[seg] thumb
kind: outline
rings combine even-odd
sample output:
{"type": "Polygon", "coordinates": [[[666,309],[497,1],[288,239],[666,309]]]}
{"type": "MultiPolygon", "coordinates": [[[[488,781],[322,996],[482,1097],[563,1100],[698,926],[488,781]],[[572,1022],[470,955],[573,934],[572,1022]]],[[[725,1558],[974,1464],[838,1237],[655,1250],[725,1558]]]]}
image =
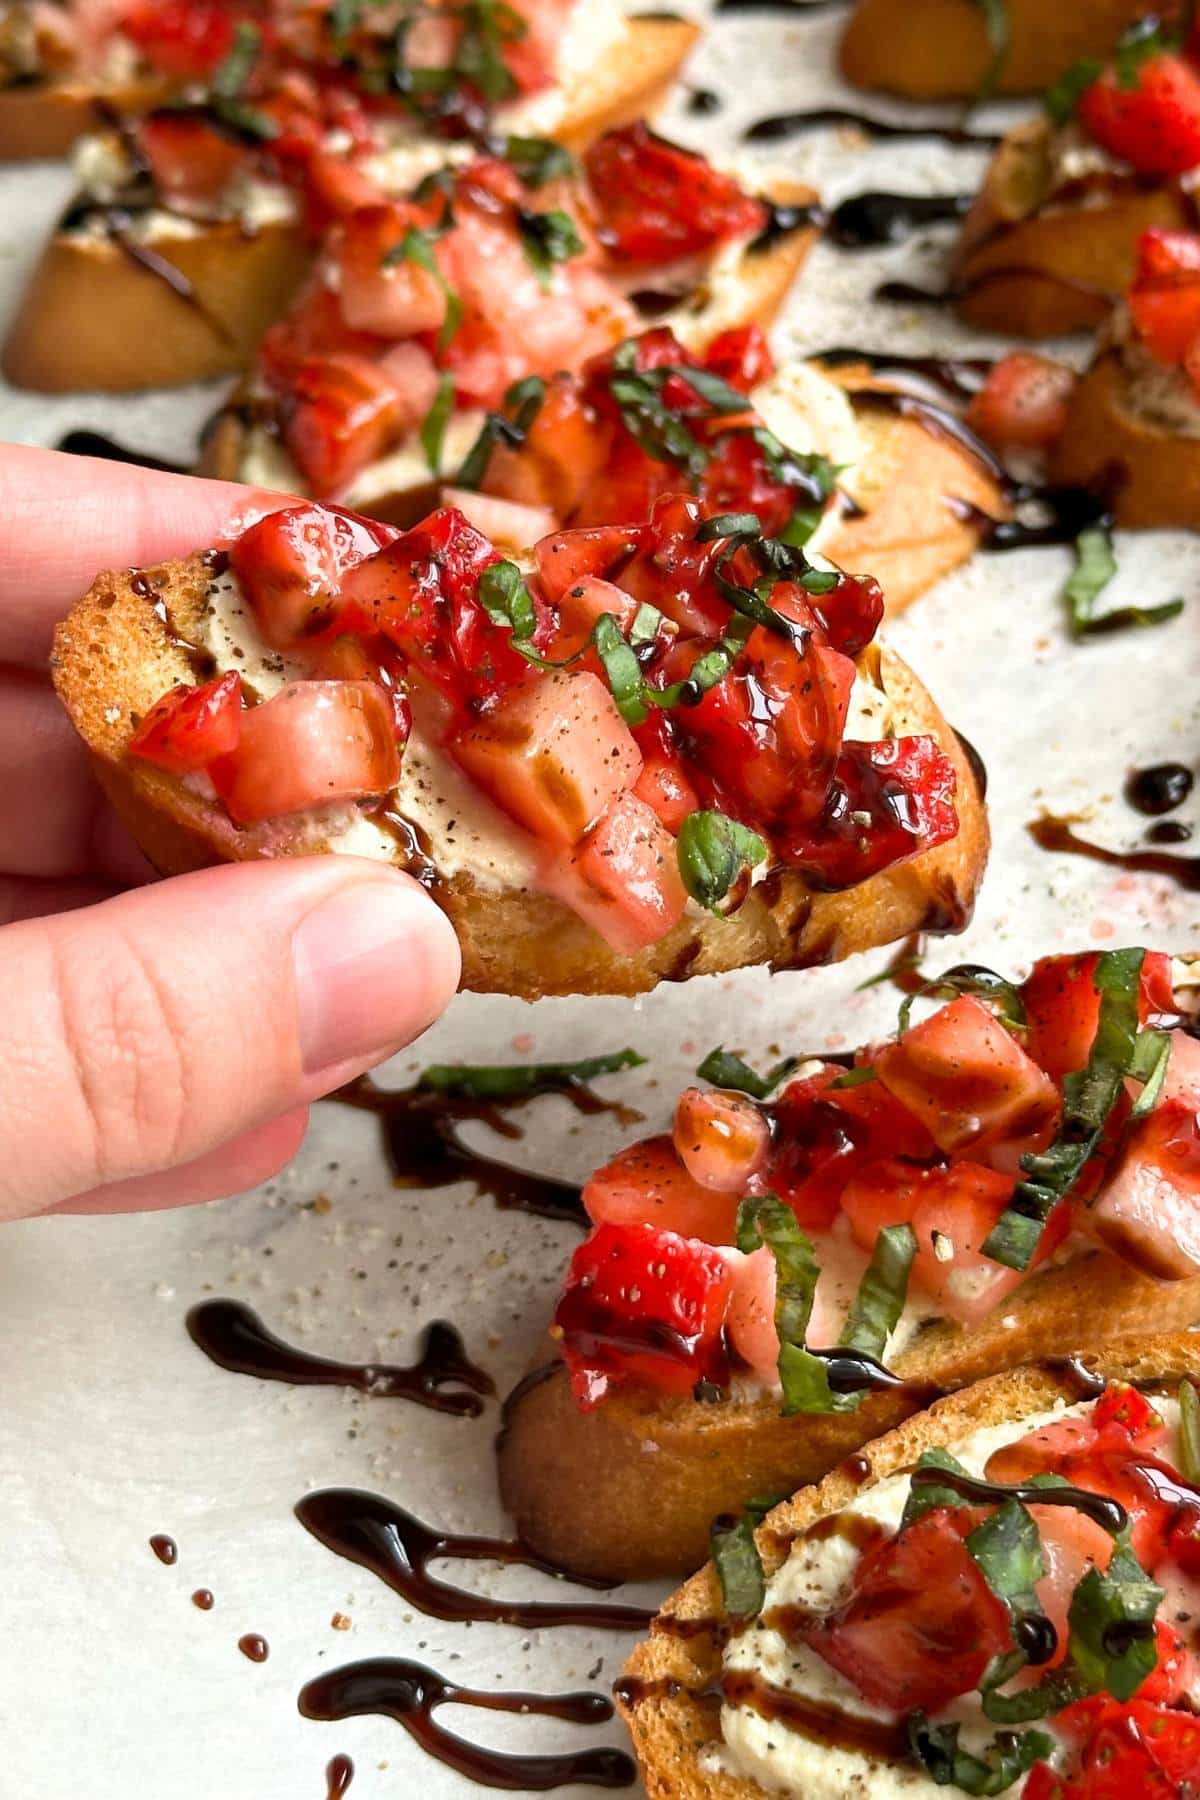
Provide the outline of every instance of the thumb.
{"type": "Polygon", "coordinates": [[[324,858],[222,866],[133,891],[85,910],[12,925],[0,932],[0,1145],[0,1219],[44,1210],[109,1183],[134,1184],[186,1164],[204,1167],[212,1152],[330,1090],[418,1036],[450,1002],[459,976],[459,951],[451,924],[418,885],[399,872],[354,858],[324,858]]]}

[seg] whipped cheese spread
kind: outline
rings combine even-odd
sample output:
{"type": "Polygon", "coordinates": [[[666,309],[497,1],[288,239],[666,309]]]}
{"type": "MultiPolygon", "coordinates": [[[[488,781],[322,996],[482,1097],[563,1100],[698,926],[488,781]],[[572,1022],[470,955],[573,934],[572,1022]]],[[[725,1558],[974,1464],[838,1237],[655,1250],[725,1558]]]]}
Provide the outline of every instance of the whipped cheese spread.
{"type": "Polygon", "coordinates": [[[526,96],[497,109],[496,129],[516,135],[551,135],[569,113],[587,114],[591,109],[594,90],[601,87],[607,93],[609,61],[627,27],[626,7],[619,0],[573,0],[558,47],[555,84],[541,92],[526,96]]]}
{"type": "MultiPolygon", "coordinates": [[[[849,1748],[815,1741],[778,1720],[768,1720],[752,1708],[725,1705],[720,1716],[723,1742],[702,1752],[702,1763],[710,1773],[725,1772],[751,1777],[767,1790],[806,1800],[934,1800],[966,1800],[962,1788],[936,1785],[919,1768],[886,1762],[849,1748]]],[[[725,1654],[725,1669],[753,1672],[774,1686],[790,1689],[856,1717],[888,1722],[892,1716],[866,1701],[853,1684],[807,1647],[759,1624],[732,1640],[725,1654]]],[[[834,1611],[849,1592],[860,1552],[847,1538],[835,1535],[819,1539],[800,1538],[767,1587],[764,1611],[799,1604],[822,1613],[834,1611]]],[[[1093,1402],[1063,1403],[1017,1420],[982,1429],[944,1445],[971,1474],[980,1476],[994,1451],[1055,1420],[1087,1414],[1093,1402]]],[[[908,1476],[897,1474],[864,1489],[845,1510],[880,1524],[890,1533],[898,1528],[909,1489],[908,1476]]],[[[965,1695],[936,1717],[962,1723],[964,1747],[978,1750],[997,1729],[984,1716],[976,1695],[965,1695]]],[[[1173,1398],[1155,1398],[1155,1406],[1173,1433],[1178,1428],[1178,1404],[1173,1398]]]]}

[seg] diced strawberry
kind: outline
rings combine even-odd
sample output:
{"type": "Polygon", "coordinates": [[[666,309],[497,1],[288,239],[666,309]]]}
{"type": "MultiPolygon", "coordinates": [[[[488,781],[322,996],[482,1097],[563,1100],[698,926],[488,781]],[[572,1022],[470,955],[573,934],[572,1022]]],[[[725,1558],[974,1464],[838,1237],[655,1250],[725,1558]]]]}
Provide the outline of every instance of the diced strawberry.
{"type": "Polygon", "coordinates": [[[622,632],[627,631],[637,611],[637,603],[621,588],[609,581],[592,576],[584,576],[563,593],[558,603],[559,620],[552,644],[555,659],[562,660],[578,654],[590,640],[598,620],[606,614],[614,618],[622,632]]]}
{"type": "Polygon", "coordinates": [[[142,152],[148,162],[156,191],[164,202],[175,207],[217,202],[245,167],[249,157],[244,144],[224,133],[203,115],[183,110],[162,110],[148,115],[134,126],[142,152]]]}
{"type": "Polygon", "coordinates": [[[774,370],[774,360],[765,333],[759,324],[752,322],[747,325],[726,329],[711,340],[704,352],[704,366],[734,387],[747,394],[756,386],[770,377],[774,370]]]}
{"type": "Polygon", "coordinates": [[[832,647],[849,657],[857,657],[873,639],[883,618],[884,596],[880,584],[872,577],[840,574],[835,587],[814,601],[813,609],[821,623],[832,647]]]}
{"type": "MultiPolygon", "coordinates": [[[[934,1144],[923,1124],[912,1116],[877,1081],[843,1089],[833,1085],[847,1072],[835,1065],[827,1065],[816,1075],[791,1083],[771,1106],[776,1128],[766,1185],[792,1208],[804,1230],[828,1230],[838,1217],[843,1193],[853,1174],[890,1155],[920,1160],[933,1154],[934,1144]]],[[[898,1216],[879,1219],[868,1241],[871,1248],[879,1226],[903,1221],[898,1216]]]]}
{"type": "Polygon", "coordinates": [[[551,603],[560,603],[569,591],[590,578],[597,578],[609,585],[620,575],[638,547],[640,533],[635,527],[602,526],[552,533],[533,546],[542,591],[551,603]]]}
{"type": "Polygon", "coordinates": [[[954,766],[933,737],[913,737],[871,742],[843,741],[822,811],[809,828],[789,826],[777,849],[815,886],[835,891],[858,883],[908,857],[936,847],[957,835],[959,824],[955,803],[957,780],[954,766]]]}
{"type": "Polygon", "coordinates": [[[664,1134],[630,1145],[590,1177],[581,1194],[584,1207],[594,1224],[646,1224],[713,1244],[732,1244],[739,1198],[701,1184],[680,1159],[669,1136],[664,1134]]]}
{"type": "Polygon", "coordinates": [[[1117,1160],[1087,1218],[1087,1229],[1126,1262],[1164,1281],[1192,1278],[1200,1269],[1200,1119],[1194,1097],[1162,1099],[1150,1113],[1135,1122],[1124,1136],[1117,1160]]]}
{"type": "Polygon", "coordinates": [[[1114,1549],[1114,1540],[1111,1534],[1076,1508],[1034,1505],[1030,1509],[1040,1536],[1046,1574],[1036,1583],[1036,1593],[1043,1611],[1055,1629],[1058,1647],[1044,1667],[1048,1669],[1061,1666],[1068,1652],[1070,1606],[1077,1586],[1091,1568],[1107,1571],[1114,1549]]]}
{"type": "Polygon", "coordinates": [[[962,1541],[977,1520],[968,1508],[935,1508],[897,1535],[866,1551],[859,1562],[851,1597],[837,1613],[802,1630],[802,1639],[873,1704],[899,1715],[918,1709],[933,1711],[977,1687],[990,1659],[1012,1648],[1008,1613],[962,1541]]]}
{"type": "Polygon", "coordinates": [[[1139,66],[1134,84],[1126,86],[1117,72],[1110,68],[1082,95],[1077,113],[1087,133],[1107,152],[1130,163],[1139,173],[1150,176],[1180,176],[1200,164],[1200,75],[1191,63],[1176,55],[1163,53],[1150,56],[1139,66]]]}
{"type": "Polygon", "coordinates": [[[988,1479],[1016,1484],[1093,1455],[1154,1455],[1162,1448],[1167,1434],[1161,1418],[1146,1397],[1130,1386],[1111,1384],[1088,1414],[1053,1421],[995,1452],[986,1466],[988,1479]]]}
{"type": "Polygon", "coordinates": [[[414,209],[399,203],[386,203],[357,210],[346,220],[338,253],[340,307],[348,326],[393,340],[441,329],[446,309],[446,293],[436,274],[399,253],[414,224],[414,209]]]}
{"type": "Polygon", "coordinates": [[[1077,1732],[1088,1731],[1080,1772],[1056,1784],[1042,1780],[1034,1790],[1027,1784],[1022,1800],[1028,1800],[1032,1792],[1038,1800],[1131,1800],[1188,1800],[1200,1759],[1200,1723],[1193,1712],[1143,1701],[1139,1696],[1124,1704],[1102,1695],[1064,1710],[1055,1723],[1073,1721],[1077,1732]]]}
{"type": "Polygon", "coordinates": [[[132,735],[127,753],[180,776],[207,767],[214,759],[229,754],[237,747],[243,714],[240,676],[234,670],[197,687],[179,685],[152,706],[132,735]]]}
{"type": "Polygon", "coordinates": [[[547,674],[510,693],[487,717],[464,727],[451,746],[456,760],[510,815],[547,845],[568,848],[579,843],[599,822],[613,801],[630,788],[641,770],[641,755],[604,681],[585,671],[564,671],[547,674]]]}
{"type": "Polygon", "coordinates": [[[764,1166],[771,1148],[772,1136],[768,1118],[752,1100],[740,1093],[694,1088],[685,1089],[676,1106],[672,1136],[677,1154],[692,1177],[706,1187],[727,1194],[746,1194],[747,1184],[764,1166]]]}
{"type": "Polygon", "coordinates": [[[735,1266],[726,1327],[731,1348],[763,1381],[772,1384],[777,1381],[780,1346],[775,1314],[777,1287],[777,1266],[774,1254],[767,1245],[740,1259],[735,1266]]]}
{"type": "Polygon", "coordinates": [[[1022,1151],[1045,1147],[1052,1137],[1059,1110],[1059,1097],[1052,1081],[1025,1052],[986,1005],[972,996],[960,996],[905,1032],[899,1041],[880,1050],[873,1059],[877,1077],[911,1113],[923,1120],[940,1149],[953,1154],[993,1152],[1004,1146],[1022,1151]]]}
{"type": "Polygon", "coordinates": [[[122,11],[120,33],[130,39],[149,64],[171,77],[196,78],[210,75],[231,51],[234,37],[235,9],[221,0],[136,0],[122,11]]]}
{"type": "Polygon", "coordinates": [[[644,764],[633,791],[637,798],[647,805],[668,832],[677,835],[686,818],[700,807],[699,797],[676,757],[643,750],[644,764]]]}
{"type": "Polygon", "coordinates": [[[661,264],[708,250],[727,239],[758,234],[768,221],[765,204],[744,193],[733,178],[712,167],[703,157],[665,142],[642,122],[603,134],[586,152],[583,165],[600,212],[605,243],[616,257],[632,263],[661,264]]]}
{"type": "Polygon", "coordinates": [[[1151,229],[1139,239],[1137,271],[1127,299],[1137,334],[1154,357],[1170,366],[1184,365],[1200,337],[1200,233],[1151,229]]]}
{"type": "Polygon", "coordinates": [[[328,623],[336,604],[343,575],[401,535],[394,528],[333,507],[305,503],[270,513],[243,533],[229,548],[230,564],[250,602],[263,635],[272,646],[287,650],[328,623]]]}
{"type": "Polygon", "coordinates": [[[720,1251],[691,1239],[644,1224],[598,1226],[573,1255],[555,1317],[576,1398],[585,1409],[596,1405],[612,1382],[638,1381],[667,1392],[686,1393],[700,1380],[723,1382],[728,1372],[722,1334],[732,1286],[731,1271],[720,1251]]]}
{"type": "Polygon", "coordinates": [[[282,416],[282,433],[285,445],[312,487],[323,495],[342,487],[393,443],[412,421],[409,404],[378,364],[359,354],[337,353],[305,360],[292,369],[282,416]]]}
{"type": "Polygon", "coordinates": [[[385,793],[396,785],[400,772],[393,709],[383,689],[371,682],[300,681],[288,685],[272,699],[243,713],[240,739],[234,751],[211,764],[208,771],[232,819],[243,825],[385,793]]]}
{"type": "Polygon", "coordinates": [[[993,366],[982,389],[971,402],[966,415],[968,425],[997,450],[1048,450],[1058,441],[1066,427],[1078,375],[1065,364],[1033,352],[1015,351],[1003,357],[993,366]]]}
{"type": "MultiPolygon", "coordinates": [[[[1030,1056],[1059,1083],[1065,1074],[1085,1067],[1099,1022],[1100,996],[1093,982],[1099,952],[1078,955],[1046,957],[1037,962],[1021,989],[1027,1022],[1026,1049],[1030,1056]]],[[[1153,1013],[1172,1011],[1174,1002],[1169,958],[1159,952],[1148,952],[1143,963],[1138,1012],[1143,1023],[1153,1013]]]]}
{"type": "MultiPolygon", "coordinates": [[[[577,377],[560,371],[547,382],[541,405],[520,446],[497,444],[492,450],[483,484],[488,492],[525,503],[548,506],[560,520],[572,516],[605,466],[608,450],[605,431],[598,429],[593,412],[585,403],[577,377]]],[[[603,574],[612,572],[604,567],[590,567],[580,572],[603,574]]]]}
{"type": "Polygon", "coordinates": [[[542,870],[543,886],[569,906],[619,952],[632,955],[660,940],[681,921],[688,899],[679,872],[674,840],[646,805],[629,792],[612,803],[601,820],[565,862],[558,858],[548,859],[542,870]]]}

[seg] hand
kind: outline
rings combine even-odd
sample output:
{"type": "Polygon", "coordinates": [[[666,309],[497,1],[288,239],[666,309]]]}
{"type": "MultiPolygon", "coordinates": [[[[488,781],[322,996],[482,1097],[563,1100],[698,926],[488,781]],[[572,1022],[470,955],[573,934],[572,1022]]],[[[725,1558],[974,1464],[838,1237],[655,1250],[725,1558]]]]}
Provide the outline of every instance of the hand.
{"type": "Polygon", "coordinates": [[[10,446],[0,446],[0,514],[5,524],[0,584],[0,1219],[47,1211],[128,1211],[208,1200],[264,1181],[293,1155],[304,1134],[307,1103],[408,1043],[442,1012],[458,984],[459,952],[453,929],[427,895],[401,872],[357,858],[334,856],[224,866],[159,883],[100,795],[85,752],[46,679],[53,626],[102,569],[146,565],[224,541],[284,500],[267,493],[10,446]]]}

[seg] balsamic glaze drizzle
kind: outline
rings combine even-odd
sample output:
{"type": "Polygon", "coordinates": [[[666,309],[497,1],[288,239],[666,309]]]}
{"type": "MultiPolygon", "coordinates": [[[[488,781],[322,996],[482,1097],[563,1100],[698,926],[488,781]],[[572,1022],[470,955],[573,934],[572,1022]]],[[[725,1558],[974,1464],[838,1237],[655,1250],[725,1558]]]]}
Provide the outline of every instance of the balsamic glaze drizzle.
{"type": "Polygon", "coordinates": [[[1125,784],[1125,796],[1130,805],[1144,815],[1155,817],[1169,812],[1184,804],[1191,794],[1194,784],[1194,773],[1189,767],[1175,760],[1132,770],[1125,784]]]}
{"type": "Polygon", "coordinates": [[[417,1362],[410,1366],[342,1363],[290,1346],[270,1332],[259,1316],[245,1303],[230,1299],[215,1299],[195,1305],[187,1314],[186,1327],[193,1342],[217,1365],[234,1372],[290,1384],[351,1387],[374,1398],[402,1398],[435,1411],[471,1417],[481,1414],[484,1399],[496,1392],[492,1378],[468,1359],[460,1333],[444,1320],[426,1326],[417,1362]]]}
{"type": "Polygon", "coordinates": [[[353,1780],[354,1774],[354,1764],[349,1756],[339,1753],[330,1760],[326,1768],[326,1800],[343,1800],[353,1780]]]}
{"type": "Polygon", "coordinates": [[[1103,1494],[1067,1485],[1048,1487],[1021,1484],[1008,1486],[939,1467],[916,1468],[910,1477],[913,1488],[939,1486],[948,1488],[966,1500],[983,1504],[1000,1504],[1014,1498],[1026,1505],[1066,1506],[1081,1513],[1099,1526],[1115,1535],[1124,1529],[1129,1515],[1120,1503],[1103,1494]]]}
{"type": "Polygon", "coordinates": [[[461,1687],[422,1664],[408,1659],[375,1657],[329,1671],[306,1683],[299,1696],[298,1709],[305,1718],[329,1722],[367,1714],[383,1714],[396,1720],[426,1752],[471,1781],[498,1789],[547,1791],[564,1786],[589,1783],[606,1788],[628,1787],[636,1780],[636,1767],[627,1752],[611,1747],[546,1755],[501,1752],[471,1743],[439,1726],[433,1715],[440,1706],[452,1704],[505,1713],[544,1716],[583,1726],[606,1722],[614,1713],[607,1696],[594,1692],[548,1695],[521,1692],[499,1693],[461,1687]]]}
{"type": "Polygon", "coordinates": [[[752,124],[743,134],[743,141],[749,143],[777,142],[816,130],[833,127],[853,127],[871,139],[906,140],[937,138],[948,144],[995,148],[1001,141],[999,134],[979,132],[951,124],[903,122],[885,119],[853,109],[831,107],[809,109],[768,116],[752,124]]]}
{"type": "MultiPolygon", "coordinates": [[[[560,1578],[565,1572],[520,1542],[442,1532],[426,1524],[384,1497],[356,1489],[319,1489],[303,1497],[293,1510],[302,1526],[334,1553],[369,1570],[423,1614],[452,1622],[478,1622],[513,1625],[525,1629],[576,1625],[600,1630],[643,1631],[653,1615],[643,1609],[600,1602],[528,1602],[501,1600],[440,1581],[428,1574],[430,1564],[447,1559],[523,1565],[560,1578]]],[[[613,1584],[579,1580],[580,1585],[600,1590],[613,1584]]]]}
{"type": "Polygon", "coordinates": [[[913,374],[940,387],[953,399],[969,400],[980,390],[994,365],[993,358],[920,354],[867,350],[852,346],[838,345],[812,353],[811,360],[826,363],[833,367],[863,365],[885,376],[894,372],[913,374]]]}
{"type": "Polygon", "coordinates": [[[1178,856],[1159,850],[1115,851],[1093,843],[1077,835],[1069,819],[1044,814],[1026,825],[1026,830],[1040,848],[1058,853],[1074,855],[1130,872],[1159,874],[1168,877],[1188,892],[1200,892],[1200,856],[1178,856]]]}
{"type": "Polygon", "coordinates": [[[880,190],[869,190],[848,197],[835,206],[827,217],[826,236],[841,249],[871,248],[902,243],[922,228],[962,220],[975,198],[971,194],[919,195],[880,190]]]}

